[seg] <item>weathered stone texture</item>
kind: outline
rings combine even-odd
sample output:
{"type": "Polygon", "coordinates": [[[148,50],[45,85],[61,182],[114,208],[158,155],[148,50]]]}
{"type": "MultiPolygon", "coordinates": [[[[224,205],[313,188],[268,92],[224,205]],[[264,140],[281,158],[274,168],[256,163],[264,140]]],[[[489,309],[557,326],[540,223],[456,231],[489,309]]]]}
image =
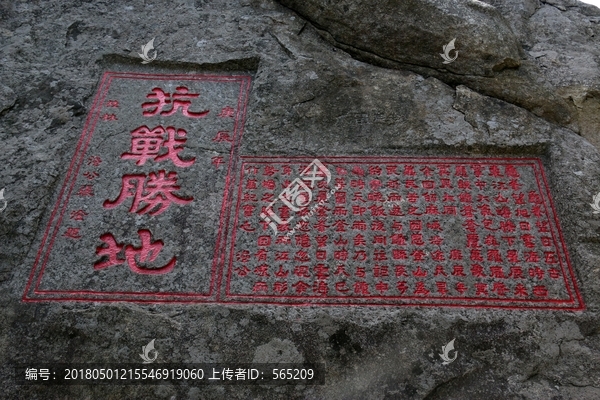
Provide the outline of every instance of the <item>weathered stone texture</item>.
{"type": "MultiPolygon", "coordinates": [[[[0,356],[3,397],[12,399],[85,398],[243,399],[248,398],[349,399],[470,399],[595,399],[600,397],[600,220],[589,205],[600,188],[600,9],[574,1],[525,1],[361,1],[225,0],[108,2],[65,1],[4,1],[0,3],[0,184],[9,206],[0,214],[0,279],[2,283],[0,318],[0,356]],[[244,74],[253,77],[240,156],[533,156],[542,158],[566,244],[586,309],[578,312],[522,310],[400,307],[227,305],[66,302],[25,303],[21,300],[43,234],[104,71],[149,73],[244,74]],[[184,363],[251,361],[321,362],[327,365],[327,385],[276,387],[108,386],[16,387],[12,375],[12,363],[63,362],[139,363],[139,349],[155,337],[160,360],[184,363]],[[137,54],[141,46],[155,36],[158,60],[143,66],[137,54]],[[442,367],[438,353],[454,337],[459,355],[454,363],[442,367]],[[459,55],[454,64],[442,65],[442,46],[456,36],[459,55]]],[[[125,231],[135,224],[134,218],[115,227],[125,231]]]]}

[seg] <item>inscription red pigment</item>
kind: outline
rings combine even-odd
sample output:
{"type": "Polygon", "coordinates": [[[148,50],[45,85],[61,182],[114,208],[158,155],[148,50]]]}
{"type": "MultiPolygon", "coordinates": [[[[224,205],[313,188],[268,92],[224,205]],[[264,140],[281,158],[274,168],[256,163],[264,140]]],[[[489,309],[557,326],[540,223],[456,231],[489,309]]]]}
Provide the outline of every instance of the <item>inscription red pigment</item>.
{"type": "Polygon", "coordinates": [[[224,302],[291,304],[427,305],[434,306],[570,309],[582,309],[584,305],[576,284],[540,160],[533,158],[447,158],[319,157],[334,177],[328,186],[321,180],[314,191],[314,201],[325,199],[330,189],[337,188],[331,199],[315,209],[310,218],[300,218],[309,212],[280,203],[278,208],[271,203],[309,163],[310,159],[257,158],[243,157],[235,215],[235,228],[232,233],[225,277],[224,302]],[[278,226],[277,234],[258,216],[270,208],[280,217],[278,222],[295,220],[278,226]],[[296,225],[294,234],[286,240],[292,225],[296,225]]]}
{"type": "Polygon", "coordinates": [[[222,259],[228,199],[229,174],[236,166],[250,82],[250,76],[147,74],[106,72],[103,77],[68,172],[49,220],[23,297],[24,301],[57,300],[172,302],[203,302],[216,300],[217,262],[222,259]],[[210,211],[203,202],[220,195],[223,203],[220,212],[210,211]],[[221,229],[206,233],[203,226],[206,222],[221,229]],[[214,137],[224,138],[212,143],[214,137]]]}

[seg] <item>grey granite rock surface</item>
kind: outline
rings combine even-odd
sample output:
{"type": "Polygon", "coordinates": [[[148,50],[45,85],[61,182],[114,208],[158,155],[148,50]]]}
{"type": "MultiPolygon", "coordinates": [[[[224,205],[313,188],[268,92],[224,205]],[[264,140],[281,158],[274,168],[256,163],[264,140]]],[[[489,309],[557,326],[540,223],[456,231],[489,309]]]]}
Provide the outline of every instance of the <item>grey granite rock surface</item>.
{"type": "MultiPolygon", "coordinates": [[[[0,182],[8,207],[0,213],[0,352],[2,399],[495,399],[600,399],[600,219],[589,204],[600,189],[600,9],[575,1],[470,1],[353,2],[272,0],[110,1],[0,1],[0,182]],[[234,156],[326,156],[537,157],[542,160],[573,271],[586,308],[577,311],[457,307],[230,304],[225,303],[163,304],[122,301],[22,301],[43,237],[102,79],[106,71],[158,74],[244,75],[252,78],[242,138],[234,156]],[[160,361],[184,364],[250,362],[324,363],[327,383],[321,386],[76,385],[72,386],[16,385],[13,366],[47,363],[140,363],[139,350],[154,338],[160,361]],[[459,55],[454,64],[442,65],[442,46],[456,36],[459,55]],[[459,355],[453,363],[443,366],[439,350],[453,338],[459,355]],[[137,53],[153,37],[158,59],[143,66],[137,53]]],[[[224,178],[196,175],[183,194],[210,199],[153,224],[174,239],[185,236],[183,221],[196,215],[200,238],[190,257],[212,259],[224,178]]],[[[114,214],[110,229],[125,234],[146,222],[143,216],[114,214]]],[[[206,146],[196,143],[198,162],[210,167],[210,157],[231,155],[209,139],[206,146]]],[[[64,247],[65,260],[87,259],[102,242],[90,239],[90,255],[64,247]]],[[[101,142],[118,161],[124,141],[101,142]]],[[[66,285],[78,265],[67,265],[63,281],[58,273],[52,283],[66,285]]],[[[198,289],[207,282],[181,280],[170,284],[175,289],[187,285],[198,289]]],[[[120,182],[103,177],[112,190],[105,198],[115,199],[120,182]]],[[[127,162],[113,161],[109,168],[118,178],[127,162]]],[[[138,282],[124,272],[111,286],[138,282]]],[[[125,97],[143,93],[134,87],[122,89],[125,97]]],[[[123,117],[133,130],[136,117],[123,117]]],[[[226,95],[215,88],[212,99],[226,95]]]]}

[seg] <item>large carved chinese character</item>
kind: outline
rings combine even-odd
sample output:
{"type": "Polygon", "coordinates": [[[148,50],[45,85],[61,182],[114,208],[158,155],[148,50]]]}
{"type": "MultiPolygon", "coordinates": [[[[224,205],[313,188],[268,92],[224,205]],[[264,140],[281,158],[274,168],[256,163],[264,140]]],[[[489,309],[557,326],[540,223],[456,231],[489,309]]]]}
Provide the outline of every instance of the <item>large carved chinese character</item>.
{"type": "Polygon", "coordinates": [[[153,216],[159,215],[168,209],[171,203],[182,205],[190,203],[194,198],[187,199],[178,196],[174,193],[181,188],[177,185],[177,176],[176,172],[171,172],[167,173],[163,170],[157,172],[159,173],[152,172],[147,176],[143,174],[136,174],[124,175],[122,178],[122,186],[119,196],[113,201],[106,200],[103,204],[103,208],[112,209],[118,206],[131,197],[134,199],[129,210],[131,213],[143,214],[147,213],[153,216]]]}
{"type": "Polygon", "coordinates": [[[184,86],[178,86],[172,96],[159,88],[152,89],[152,93],[145,96],[149,99],[154,100],[142,104],[143,112],[143,116],[154,116],[159,114],[163,116],[171,116],[181,109],[183,115],[187,117],[196,118],[206,117],[209,112],[210,111],[192,112],[188,110],[191,105],[191,100],[199,97],[199,94],[194,94],[188,93],[188,88],[184,86]],[[170,104],[171,108],[167,110],[163,109],[170,104]]]}

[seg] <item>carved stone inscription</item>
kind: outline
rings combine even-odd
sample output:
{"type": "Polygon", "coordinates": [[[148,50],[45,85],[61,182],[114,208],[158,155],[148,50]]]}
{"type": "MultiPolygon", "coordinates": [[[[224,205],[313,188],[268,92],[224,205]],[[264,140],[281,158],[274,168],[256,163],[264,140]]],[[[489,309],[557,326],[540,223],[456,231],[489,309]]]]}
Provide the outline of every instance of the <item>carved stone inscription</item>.
{"type": "Polygon", "coordinates": [[[265,158],[243,158],[234,215],[235,228],[230,239],[224,293],[225,301],[291,304],[435,305],[471,307],[549,308],[576,309],[584,307],[576,285],[540,159],[532,158],[467,158],[325,157],[316,159],[327,170],[313,175],[321,179],[307,179],[307,168],[314,160],[305,158],[265,158]],[[294,191],[300,200],[291,201],[294,191]]]}

